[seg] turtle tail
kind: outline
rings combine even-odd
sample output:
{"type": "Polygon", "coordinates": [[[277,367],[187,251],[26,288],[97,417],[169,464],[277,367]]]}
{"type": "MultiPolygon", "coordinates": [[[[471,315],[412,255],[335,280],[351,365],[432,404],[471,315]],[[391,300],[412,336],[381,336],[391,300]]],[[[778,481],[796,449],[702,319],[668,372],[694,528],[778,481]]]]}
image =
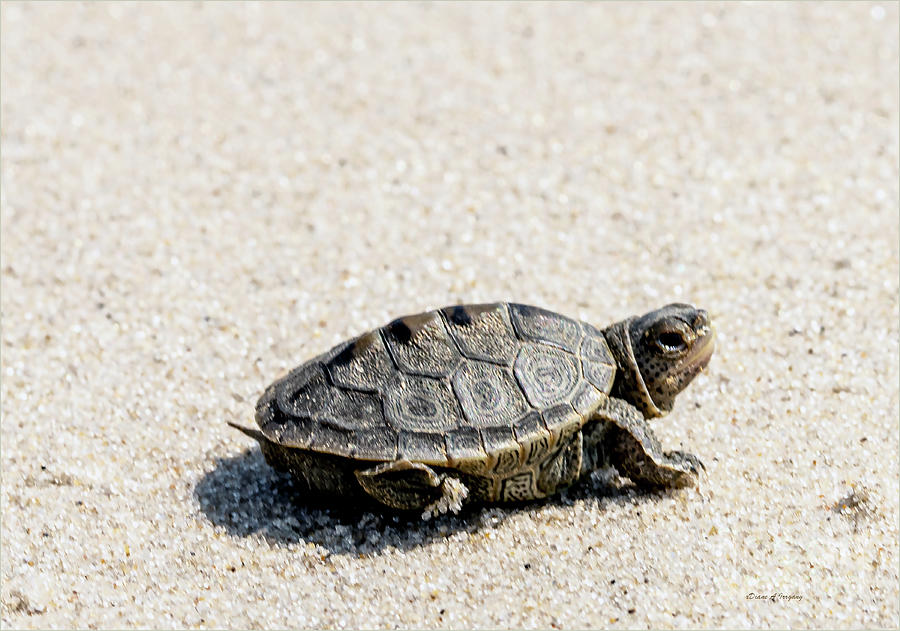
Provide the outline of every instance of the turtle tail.
{"type": "Polygon", "coordinates": [[[280,448],[279,445],[273,442],[260,431],[242,426],[228,421],[227,424],[237,429],[246,435],[254,439],[258,442],[261,452],[267,463],[276,470],[292,472],[299,470],[292,466],[292,459],[293,451],[280,448]]]}
{"type": "Polygon", "coordinates": [[[227,422],[227,424],[259,442],[260,444],[264,444],[269,442],[262,432],[254,429],[245,427],[231,422],[227,422]]]}

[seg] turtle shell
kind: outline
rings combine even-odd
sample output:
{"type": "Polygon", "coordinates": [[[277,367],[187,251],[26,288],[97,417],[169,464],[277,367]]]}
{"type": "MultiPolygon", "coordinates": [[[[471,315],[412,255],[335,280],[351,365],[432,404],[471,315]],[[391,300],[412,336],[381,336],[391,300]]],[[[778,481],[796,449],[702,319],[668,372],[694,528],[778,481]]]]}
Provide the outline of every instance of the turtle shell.
{"type": "Polygon", "coordinates": [[[407,460],[477,472],[489,466],[494,472],[510,471],[537,458],[561,440],[577,431],[594,409],[604,401],[613,384],[616,365],[603,334],[593,326],[537,307],[517,304],[497,303],[455,306],[401,318],[340,345],[302,365],[271,385],[257,403],[257,421],[265,437],[282,446],[369,461],[407,460]]]}

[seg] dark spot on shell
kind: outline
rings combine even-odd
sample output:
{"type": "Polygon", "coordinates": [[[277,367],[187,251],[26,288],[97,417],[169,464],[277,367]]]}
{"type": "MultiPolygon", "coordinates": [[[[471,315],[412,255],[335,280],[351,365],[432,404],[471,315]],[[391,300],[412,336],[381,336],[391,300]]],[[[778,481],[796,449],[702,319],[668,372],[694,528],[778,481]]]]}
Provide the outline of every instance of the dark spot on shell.
{"type": "Polygon", "coordinates": [[[472,319],[462,306],[457,306],[452,309],[449,317],[450,321],[454,324],[462,326],[467,326],[472,323],[472,319]]]}
{"type": "Polygon", "coordinates": [[[409,342],[412,336],[412,331],[401,319],[397,319],[388,324],[387,329],[388,333],[401,344],[405,344],[409,342]]]}
{"type": "Polygon", "coordinates": [[[331,360],[332,365],[341,366],[349,364],[354,357],[355,343],[351,343],[331,360]]]}

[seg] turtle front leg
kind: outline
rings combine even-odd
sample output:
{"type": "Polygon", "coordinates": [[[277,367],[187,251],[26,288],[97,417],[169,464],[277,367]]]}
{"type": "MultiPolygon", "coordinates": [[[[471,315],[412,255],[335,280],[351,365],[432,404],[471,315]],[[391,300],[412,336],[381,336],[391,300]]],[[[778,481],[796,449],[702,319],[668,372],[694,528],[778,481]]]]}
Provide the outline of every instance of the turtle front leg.
{"type": "Polygon", "coordinates": [[[638,410],[626,402],[618,399],[610,399],[609,403],[598,415],[610,423],[603,435],[599,446],[607,461],[621,473],[640,486],[677,488],[695,485],[700,472],[705,468],[698,458],[691,454],[679,451],[664,452],[647,421],[638,410]]]}
{"type": "Polygon", "coordinates": [[[439,474],[425,464],[401,460],[380,465],[369,469],[356,471],[355,475],[364,491],[374,499],[388,507],[400,510],[423,510],[423,520],[450,511],[457,513],[468,494],[468,488],[454,476],[439,474]]]}

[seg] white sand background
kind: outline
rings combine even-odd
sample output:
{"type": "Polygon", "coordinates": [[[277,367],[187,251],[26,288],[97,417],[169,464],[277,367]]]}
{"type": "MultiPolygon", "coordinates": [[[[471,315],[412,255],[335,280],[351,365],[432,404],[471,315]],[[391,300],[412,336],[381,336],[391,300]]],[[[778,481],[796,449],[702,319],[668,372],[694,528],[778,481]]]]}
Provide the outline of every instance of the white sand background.
{"type": "Polygon", "coordinates": [[[898,627],[898,7],[897,3],[448,5],[26,4],[6,2],[2,7],[2,572],[0,620],[5,628],[271,628],[898,627]],[[535,303],[600,325],[674,301],[692,301],[713,313],[721,337],[710,368],[681,396],[671,416],[653,423],[666,446],[696,452],[709,471],[701,489],[643,494],[622,481],[598,475],[554,500],[511,508],[486,508],[424,524],[366,513],[311,507],[227,421],[251,423],[256,398],[277,374],[347,338],[399,315],[461,302],[494,300],[535,303]]]}

